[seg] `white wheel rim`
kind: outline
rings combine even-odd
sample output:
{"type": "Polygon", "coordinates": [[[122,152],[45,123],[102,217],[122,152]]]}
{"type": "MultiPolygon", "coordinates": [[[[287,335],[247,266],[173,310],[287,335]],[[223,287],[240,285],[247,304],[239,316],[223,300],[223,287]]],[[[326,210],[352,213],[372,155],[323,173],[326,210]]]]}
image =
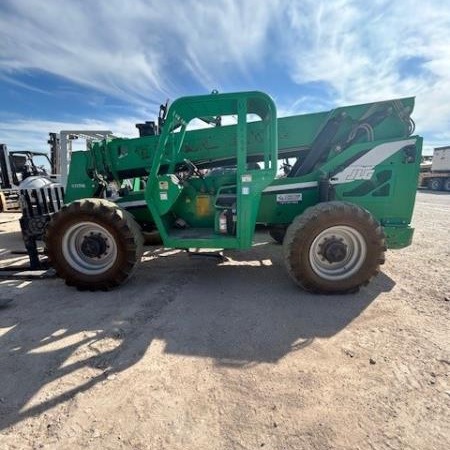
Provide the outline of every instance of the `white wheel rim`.
{"type": "Polygon", "coordinates": [[[315,238],[310,247],[309,252],[309,260],[312,270],[319,276],[324,279],[331,281],[338,281],[346,279],[355,274],[362,267],[367,255],[367,246],[365,240],[359,231],[351,227],[342,225],[330,227],[324,230],[315,238]],[[332,242],[338,244],[341,250],[345,247],[345,255],[341,260],[333,262],[329,261],[324,253],[324,251],[332,242]]]}
{"type": "Polygon", "coordinates": [[[74,269],[83,274],[94,275],[102,273],[106,271],[115,263],[118,254],[116,241],[108,230],[96,223],[90,222],[80,222],[68,228],[62,239],[62,253],[67,263],[74,269]],[[93,244],[96,251],[95,257],[90,250],[93,244]]]}

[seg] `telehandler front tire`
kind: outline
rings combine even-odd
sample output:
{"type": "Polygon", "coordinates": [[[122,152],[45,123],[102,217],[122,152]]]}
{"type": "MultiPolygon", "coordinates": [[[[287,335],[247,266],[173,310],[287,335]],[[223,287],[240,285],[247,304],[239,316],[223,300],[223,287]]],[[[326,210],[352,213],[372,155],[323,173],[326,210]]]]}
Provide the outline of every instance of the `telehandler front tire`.
{"type": "Polygon", "coordinates": [[[122,284],[131,277],[141,259],[143,248],[143,240],[141,231],[131,214],[121,208],[114,203],[103,199],[90,198],[75,201],[65,206],[53,216],[48,226],[45,239],[50,262],[60,277],[64,279],[67,285],[76,287],[80,290],[109,290],[122,284]]]}
{"type": "Polygon", "coordinates": [[[356,205],[346,202],[332,201],[321,203],[309,208],[294,220],[287,230],[283,245],[284,256],[287,269],[292,279],[302,288],[310,292],[328,294],[341,294],[357,292],[360,286],[365,285],[379,272],[379,266],[384,263],[385,237],[382,227],[368,211],[356,205]]]}

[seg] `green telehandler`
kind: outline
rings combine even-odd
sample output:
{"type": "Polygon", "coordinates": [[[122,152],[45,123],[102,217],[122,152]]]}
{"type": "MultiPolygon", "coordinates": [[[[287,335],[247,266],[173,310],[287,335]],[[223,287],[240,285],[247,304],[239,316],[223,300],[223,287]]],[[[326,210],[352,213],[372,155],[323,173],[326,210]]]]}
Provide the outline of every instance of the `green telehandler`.
{"type": "Polygon", "coordinates": [[[165,247],[180,249],[245,249],[252,246],[256,224],[265,224],[274,239],[282,244],[286,266],[291,277],[302,289],[319,293],[349,293],[368,283],[378,272],[386,250],[406,247],[411,243],[413,230],[410,226],[421,158],[422,138],[414,135],[414,123],[411,118],[415,98],[406,98],[338,108],[326,112],[278,118],[274,101],[264,93],[255,91],[183,97],[168,105],[161,105],[158,121],[138,125],[142,136],[133,139],[109,138],[94,143],[89,150],[72,154],[65,196],[65,205],[52,217],[46,233],[48,256],[57,273],[70,285],[82,290],[107,290],[122,284],[132,275],[141,258],[143,247],[143,234],[158,232],[165,247]],[[283,174],[278,173],[282,162],[283,174]]]}

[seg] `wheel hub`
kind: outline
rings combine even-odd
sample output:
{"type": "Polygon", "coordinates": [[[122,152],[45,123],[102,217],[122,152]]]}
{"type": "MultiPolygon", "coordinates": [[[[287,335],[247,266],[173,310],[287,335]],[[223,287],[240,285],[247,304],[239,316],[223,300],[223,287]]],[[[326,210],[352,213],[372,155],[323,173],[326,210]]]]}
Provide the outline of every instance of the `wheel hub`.
{"type": "Polygon", "coordinates": [[[355,228],[347,225],[336,225],[325,229],[318,234],[310,245],[309,252],[309,260],[312,270],[319,276],[324,279],[331,281],[339,281],[349,278],[359,270],[365,261],[367,254],[367,246],[364,238],[360,232],[355,228]]]}
{"type": "Polygon", "coordinates": [[[333,236],[332,238],[326,239],[324,243],[320,245],[321,249],[319,253],[330,263],[335,263],[343,261],[347,255],[347,246],[342,239],[337,239],[333,236]]]}
{"type": "Polygon", "coordinates": [[[115,238],[108,229],[95,222],[83,221],[74,224],[67,229],[62,240],[62,250],[64,257],[69,265],[74,269],[83,274],[94,275],[104,273],[112,267],[117,259],[118,255],[118,247],[115,238]]]}
{"type": "Polygon", "coordinates": [[[92,258],[99,258],[107,252],[107,246],[106,239],[99,234],[92,234],[92,232],[89,236],[85,236],[81,244],[81,250],[87,257],[92,258]]]}

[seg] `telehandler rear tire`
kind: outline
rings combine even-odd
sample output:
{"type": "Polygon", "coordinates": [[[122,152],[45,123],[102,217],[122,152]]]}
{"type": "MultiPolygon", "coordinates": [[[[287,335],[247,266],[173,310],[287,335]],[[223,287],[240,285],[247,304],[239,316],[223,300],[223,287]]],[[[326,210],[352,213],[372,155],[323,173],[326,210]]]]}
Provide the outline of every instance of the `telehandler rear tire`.
{"type": "Polygon", "coordinates": [[[146,246],[153,246],[162,245],[163,243],[160,233],[156,230],[153,231],[142,231],[143,238],[145,247],[146,246]]]}
{"type": "Polygon", "coordinates": [[[283,245],[284,256],[287,269],[291,277],[301,288],[315,293],[332,294],[341,294],[357,292],[360,286],[365,285],[379,272],[379,266],[384,263],[385,237],[382,227],[368,211],[356,205],[346,202],[332,201],[321,203],[309,208],[294,220],[287,230],[283,245]]]}
{"type": "Polygon", "coordinates": [[[102,199],[90,198],[75,201],[65,206],[53,216],[47,229],[45,240],[48,251],[48,258],[59,276],[64,279],[67,285],[76,287],[80,290],[109,290],[124,283],[131,277],[141,259],[143,248],[143,240],[141,231],[133,216],[112,202],[102,199]]]}
{"type": "Polygon", "coordinates": [[[283,242],[286,232],[286,228],[288,228],[284,225],[274,225],[269,229],[269,233],[276,243],[281,244],[283,244],[283,242]]]}

